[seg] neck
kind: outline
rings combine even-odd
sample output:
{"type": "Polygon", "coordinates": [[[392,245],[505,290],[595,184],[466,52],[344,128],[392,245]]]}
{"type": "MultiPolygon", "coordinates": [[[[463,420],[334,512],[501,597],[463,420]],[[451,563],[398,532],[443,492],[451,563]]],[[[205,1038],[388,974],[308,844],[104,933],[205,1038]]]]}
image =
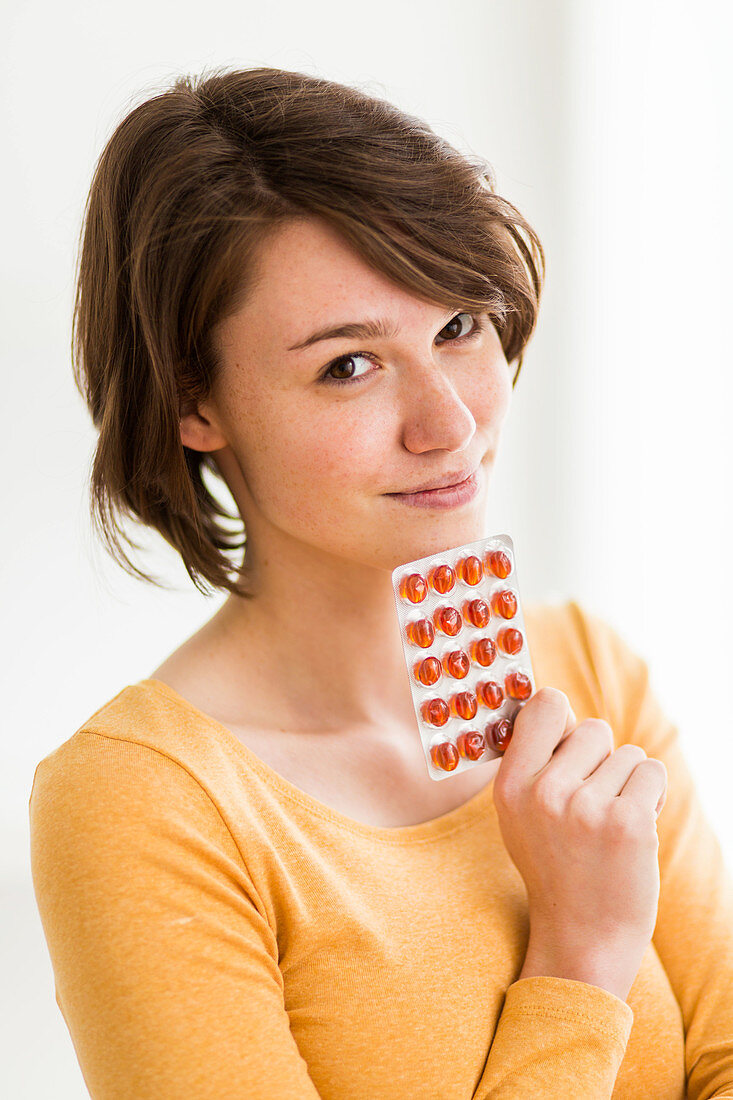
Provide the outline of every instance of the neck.
{"type": "Polygon", "coordinates": [[[257,563],[250,584],[255,595],[249,600],[230,595],[216,617],[230,675],[235,675],[238,666],[247,670],[265,690],[271,687],[278,711],[293,729],[335,729],[364,725],[412,725],[415,719],[389,570],[347,562],[314,550],[301,552],[296,563],[287,554],[267,553],[265,569],[257,563]]]}

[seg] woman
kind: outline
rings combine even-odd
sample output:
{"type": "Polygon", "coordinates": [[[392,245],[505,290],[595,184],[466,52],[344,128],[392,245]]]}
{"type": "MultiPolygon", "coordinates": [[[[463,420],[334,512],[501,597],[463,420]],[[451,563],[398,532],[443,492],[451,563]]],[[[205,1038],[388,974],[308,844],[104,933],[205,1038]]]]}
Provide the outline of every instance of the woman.
{"type": "Polygon", "coordinates": [[[76,377],[99,433],[91,484],[99,529],[124,567],[144,577],[122,548],[119,515],[130,514],[165,536],[200,590],[229,593],[221,609],[144,680],[125,686],[37,767],[30,804],[33,877],[61,1007],[92,1097],[305,1100],[320,1098],[693,1097],[729,1095],[733,1084],[733,892],[720,847],[704,816],[672,726],[650,691],[648,667],[605,622],[571,602],[524,608],[537,691],[520,713],[504,757],[435,783],[428,775],[417,731],[394,608],[390,571],[403,562],[487,536],[486,489],[522,356],[535,325],[544,265],[540,241],[515,208],[496,194],[488,165],[462,157],[422,122],[357,90],[299,73],[257,68],[183,80],[132,110],[108,141],[92,181],[81,250],[74,341],[76,377]],[[420,489],[466,481],[476,489],[467,503],[420,489]],[[227,553],[246,545],[222,520],[240,518],[247,548],[238,569],[227,553]],[[230,516],[214,494],[223,479],[237,508],[230,516]]]}

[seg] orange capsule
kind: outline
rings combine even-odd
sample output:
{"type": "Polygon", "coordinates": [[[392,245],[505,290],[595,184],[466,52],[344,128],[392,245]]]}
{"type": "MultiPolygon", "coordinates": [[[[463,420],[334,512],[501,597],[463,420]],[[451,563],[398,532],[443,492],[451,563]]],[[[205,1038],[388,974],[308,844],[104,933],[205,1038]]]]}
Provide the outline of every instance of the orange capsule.
{"type": "Polygon", "coordinates": [[[500,685],[493,681],[477,683],[476,688],[479,697],[484,704],[491,709],[496,710],[501,706],[504,700],[504,693],[500,685]]]}
{"type": "Polygon", "coordinates": [[[451,771],[455,769],[460,761],[459,753],[455,745],[448,741],[430,747],[430,752],[431,760],[436,768],[447,771],[451,771]]]}
{"type": "Polygon", "coordinates": [[[522,700],[527,700],[532,693],[532,685],[528,676],[521,672],[515,671],[506,675],[505,680],[505,686],[508,696],[513,699],[522,700]]]}
{"type": "Polygon", "coordinates": [[[433,622],[436,628],[445,634],[452,637],[457,635],[460,631],[462,627],[462,620],[461,615],[457,608],[450,605],[443,605],[435,610],[433,616],[433,622]]]}
{"type": "Polygon", "coordinates": [[[476,695],[470,691],[462,691],[450,697],[450,707],[451,713],[455,716],[465,720],[469,720],[475,717],[478,707],[478,701],[476,695]]]}
{"type": "Polygon", "coordinates": [[[505,654],[512,655],[516,655],[521,651],[523,644],[523,637],[521,631],[515,628],[502,628],[497,634],[496,640],[499,647],[505,654]]]}
{"type": "Polygon", "coordinates": [[[490,617],[490,610],[486,601],[480,598],[476,598],[472,600],[464,602],[463,607],[463,616],[473,625],[480,628],[485,627],[489,621],[490,617]]]}
{"type": "Polygon", "coordinates": [[[484,667],[490,666],[498,655],[494,641],[489,637],[485,637],[471,641],[469,648],[470,655],[473,660],[484,667]]]}
{"type": "Polygon", "coordinates": [[[441,664],[437,657],[433,656],[429,656],[414,665],[413,672],[416,680],[425,686],[431,686],[437,682],[441,677],[441,664]]]}
{"type": "Polygon", "coordinates": [[[486,747],[484,736],[477,730],[470,730],[461,733],[457,736],[456,741],[458,750],[461,756],[474,761],[478,759],[483,753],[486,747]]]}
{"type": "Polygon", "coordinates": [[[480,558],[474,555],[470,555],[459,560],[456,566],[456,571],[461,580],[465,583],[472,586],[479,584],[483,577],[483,568],[480,558]]]}
{"type": "Polygon", "coordinates": [[[399,584],[399,593],[402,598],[409,601],[414,604],[422,602],[426,597],[428,593],[428,587],[425,579],[420,573],[413,573],[402,577],[399,584]]]}
{"type": "Polygon", "coordinates": [[[434,625],[427,619],[419,619],[408,622],[405,627],[407,636],[410,642],[422,648],[428,648],[433,642],[435,635],[434,625]]]}
{"type": "Polygon", "coordinates": [[[484,559],[484,567],[486,572],[492,574],[500,579],[505,579],[511,572],[512,566],[510,557],[503,550],[495,550],[488,553],[484,559]]]}
{"type": "Polygon", "coordinates": [[[421,711],[424,721],[430,725],[439,726],[445,725],[450,716],[450,711],[446,702],[440,698],[433,698],[424,702],[421,707],[421,711]]]}
{"type": "Polygon", "coordinates": [[[486,741],[489,748],[496,752],[503,753],[511,738],[513,730],[513,725],[511,721],[505,717],[495,722],[487,724],[485,731],[486,741]]]}
{"type": "Polygon", "coordinates": [[[448,564],[441,564],[432,568],[429,572],[428,577],[428,581],[435,591],[442,595],[452,590],[455,584],[456,578],[453,570],[448,564]]]}
{"type": "Polygon", "coordinates": [[[470,660],[468,654],[464,651],[460,649],[449,652],[443,657],[442,664],[444,669],[447,674],[457,679],[462,679],[467,675],[470,669],[470,660]]]}
{"type": "Polygon", "coordinates": [[[510,619],[516,615],[518,607],[518,603],[516,595],[511,589],[503,589],[494,593],[491,598],[491,609],[497,614],[503,618],[510,619]]]}

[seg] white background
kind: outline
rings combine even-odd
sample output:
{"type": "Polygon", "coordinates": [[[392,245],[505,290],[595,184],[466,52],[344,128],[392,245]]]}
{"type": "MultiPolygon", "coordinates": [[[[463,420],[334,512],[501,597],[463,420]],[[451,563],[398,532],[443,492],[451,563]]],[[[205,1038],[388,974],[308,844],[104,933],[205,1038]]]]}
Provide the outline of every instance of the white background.
{"type": "Polygon", "coordinates": [[[500,193],[518,206],[542,238],[549,266],[538,328],[527,352],[491,488],[492,530],[513,534],[523,600],[572,598],[609,620],[650,664],[656,692],[679,726],[683,747],[729,866],[733,865],[731,672],[733,596],[729,558],[733,453],[730,317],[733,171],[728,11],[723,1],[498,0],[347,5],[330,1],[250,3],[130,0],[124,5],[44,0],[6,8],[0,74],[2,101],[2,433],[2,767],[0,771],[2,937],[10,979],[3,982],[4,1093],[15,1099],[87,1096],[68,1033],[54,999],[53,976],[29,880],[27,804],[35,765],[121,687],[142,678],[216,610],[222,600],[201,597],[164,542],[143,535],[144,562],[172,586],[165,592],[129,578],[93,545],[87,513],[87,479],[95,432],[72,380],[69,351],[74,265],[82,211],[95,159],[130,106],[164,88],[176,75],[214,65],[271,65],[358,84],[423,117],[454,144],[491,161],[500,193]]]}

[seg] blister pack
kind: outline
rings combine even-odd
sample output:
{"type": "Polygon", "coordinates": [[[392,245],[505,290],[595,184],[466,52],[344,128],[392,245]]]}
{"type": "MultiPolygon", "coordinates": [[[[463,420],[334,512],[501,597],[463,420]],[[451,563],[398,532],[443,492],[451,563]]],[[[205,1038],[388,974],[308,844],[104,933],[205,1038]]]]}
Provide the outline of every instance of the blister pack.
{"type": "Polygon", "coordinates": [[[511,737],[515,716],[535,690],[518,588],[513,541],[504,533],[448,549],[399,566],[391,572],[397,612],[412,696],[429,775],[436,781],[502,755],[511,737]]]}

